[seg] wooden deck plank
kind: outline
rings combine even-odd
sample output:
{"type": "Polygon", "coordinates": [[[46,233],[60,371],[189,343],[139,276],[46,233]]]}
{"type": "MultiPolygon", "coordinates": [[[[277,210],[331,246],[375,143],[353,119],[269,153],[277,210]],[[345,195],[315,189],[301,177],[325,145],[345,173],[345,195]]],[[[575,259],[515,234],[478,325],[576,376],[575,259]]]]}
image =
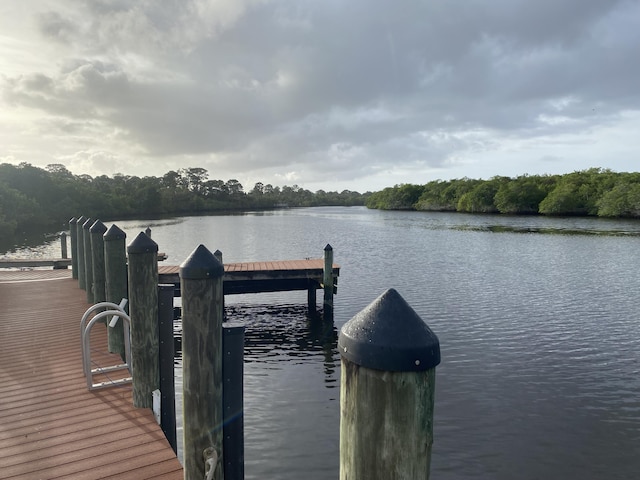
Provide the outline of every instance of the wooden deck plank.
{"type": "MultiPolygon", "coordinates": [[[[58,478],[91,479],[107,477],[182,479],[182,468],[149,409],[135,409],[132,405],[130,385],[88,392],[82,370],[79,320],[87,307],[85,294],[70,277],[72,272],[59,270],[44,274],[34,271],[0,273],[0,303],[4,306],[0,316],[0,337],[3,341],[0,357],[0,474],[1,478],[58,478]]],[[[96,325],[92,333],[92,347],[97,346],[91,358],[108,364],[119,363],[119,357],[106,352],[106,329],[96,325]]]]}

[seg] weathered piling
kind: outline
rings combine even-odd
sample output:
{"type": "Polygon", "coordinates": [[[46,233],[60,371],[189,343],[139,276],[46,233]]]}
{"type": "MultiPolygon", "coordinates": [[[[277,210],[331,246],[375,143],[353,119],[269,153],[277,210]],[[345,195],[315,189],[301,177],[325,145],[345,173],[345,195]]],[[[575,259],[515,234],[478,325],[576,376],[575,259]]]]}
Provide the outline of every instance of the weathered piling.
{"type": "Polygon", "coordinates": [[[174,364],[175,354],[173,325],[174,319],[174,284],[160,284],[158,288],[158,323],[159,345],[159,364],[161,407],[161,427],[169,443],[175,452],[177,451],[175,397],[174,374],[174,364]]]}
{"type": "Polygon", "coordinates": [[[334,280],[333,275],[333,249],[330,244],[327,244],[324,249],[324,260],[323,281],[324,297],[323,308],[325,317],[332,317],[333,313],[334,280]]]}
{"type": "Polygon", "coordinates": [[[64,259],[68,259],[67,239],[67,235],[66,232],[61,232],[60,236],[61,248],[61,258],[64,259]]]}
{"type": "Polygon", "coordinates": [[[89,229],[92,257],[93,288],[92,289],[93,298],[91,303],[97,303],[106,301],[105,282],[105,264],[104,241],[103,236],[107,228],[100,220],[96,220],[89,229]]]}
{"type": "Polygon", "coordinates": [[[219,460],[223,458],[223,439],[222,356],[223,282],[224,268],[214,255],[201,244],[192,253],[180,267],[180,276],[182,295],[182,342],[183,372],[184,478],[188,480],[205,478],[205,473],[215,467],[215,473],[211,478],[222,480],[224,465],[219,460]]]}
{"type": "Polygon", "coordinates": [[[69,220],[70,240],[70,244],[72,263],[72,279],[78,279],[78,269],[77,246],[77,224],[78,220],[74,216],[69,220]]]}
{"type": "MultiPolygon", "coordinates": [[[[128,298],[127,278],[126,235],[118,226],[112,225],[103,235],[105,263],[105,291],[106,301],[118,304],[124,298],[128,298]]],[[[108,350],[113,353],[119,353],[124,360],[125,356],[123,320],[119,320],[114,327],[108,328],[108,350]]]]}
{"type": "Polygon", "coordinates": [[[157,259],[158,245],[142,231],[127,248],[129,263],[128,275],[129,285],[129,309],[131,321],[131,346],[133,389],[133,403],[135,407],[144,408],[152,408],[153,404],[152,392],[159,388],[159,348],[157,320],[158,316],[158,270],[157,259]]]}
{"type": "Polygon", "coordinates": [[[370,480],[403,479],[428,479],[433,438],[433,423],[435,368],[440,362],[440,351],[438,338],[417,314],[395,290],[389,289],[343,326],[339,335],[338,348],[342,358],[340,412],[340,480],[366,479],[370,480]]]}
{"type": "Polygon", "coordinates": [[[75,253],[77,258],[78,270],[78,280],[79,288],[86,289],[86,275],[84,253],[84,244],[83,225],[87,218],[82,216],[77,219],[76,227],[77,237],[77,250],[75,253]]]}
{"type": "Polygon", "coordinates": [[[85,278],[85,282],[86,298],[88,303],[93,303],[93,269],[92,262],[91,239],[89,230],[93,223],[93,220],[89,218],[85,222],[82,227],[83,233],[84,256],[85,278]]]}

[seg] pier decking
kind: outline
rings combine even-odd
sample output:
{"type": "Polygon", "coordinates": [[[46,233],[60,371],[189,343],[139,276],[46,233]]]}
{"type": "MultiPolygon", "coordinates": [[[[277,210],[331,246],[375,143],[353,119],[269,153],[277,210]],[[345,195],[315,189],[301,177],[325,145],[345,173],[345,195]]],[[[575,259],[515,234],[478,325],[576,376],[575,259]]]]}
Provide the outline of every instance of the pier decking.
{"type": "MultiPolygon", "coordinates": [[[[312,291],[322,288],[324,259],[306,259],[302,260],[269,261],[261,262],[224,263],[224,294],[232,294],[303,290],[312,291]]],[[[172,283],[179,287],[179,266],[168,266],[160,265],[158,269],[160,283],[172,283]]],[[[333,264],[332,269],[333,282],[336,286],[340,270],[339,265],[333,264]]]]}
{"type": "MultiPolygon", "coordinates": [[[[0,271],[0,432],[0,476],[4,479],[53,479],[62,478],[85,479],[111,478],[134,479],[183,479],[182,468],[149,409],[133,408],[130,385],[88,392],[83,374],[79,322],[87,306],[84,290],[79,289],[69,270],[36,270],[27,272],[0,271]]],[[[98,350],[106,343],[105,328],[93,328],[92,346],[98,350]]],[[[92,358],[110,365],[109,353],[94,352],[92,358]]]]}

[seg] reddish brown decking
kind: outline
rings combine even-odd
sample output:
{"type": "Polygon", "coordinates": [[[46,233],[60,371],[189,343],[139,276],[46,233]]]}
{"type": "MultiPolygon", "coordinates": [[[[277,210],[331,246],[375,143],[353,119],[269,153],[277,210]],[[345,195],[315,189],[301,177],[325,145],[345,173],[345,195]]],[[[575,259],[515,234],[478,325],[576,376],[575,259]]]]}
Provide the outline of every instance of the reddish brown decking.
{"type": "MultiPolygon", "coordinates": [[[[182,468],[149,409],[134,409],[131,400],[131,385],[88,392],[82,367],[79,325],[81,316],[87,308],[86,293],[79,289],[69,270],[36,270],[27,272],[0,272],[0,479],[49,479],[62,478],[85,479],[111,478],[132,479],[183,479],[182,468]]],[[[111,354],[97,352],[106,346],[105,327],[96,324],[92,337],[93,359],[108,364],[118,363],[111,354]]]]}

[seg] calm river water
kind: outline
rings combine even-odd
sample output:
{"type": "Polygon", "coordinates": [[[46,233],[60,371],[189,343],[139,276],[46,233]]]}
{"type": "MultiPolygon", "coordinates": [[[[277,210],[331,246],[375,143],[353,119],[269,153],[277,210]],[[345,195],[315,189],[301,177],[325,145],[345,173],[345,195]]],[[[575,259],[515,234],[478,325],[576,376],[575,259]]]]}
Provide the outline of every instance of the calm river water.
{"type": "Polygon", "coordinates": [[[338,477],[340,359],[336,345],[339,328],[388,288],[395,288],[440,337],[442,360],[437,373],[432,479],[636,479],[640,468],[640,322],[638,317],[640,222],[532,217],[510,217],[440,213],[371,211],[364,208],[310,208],[223,216],[191,217],[154,221],[117,221],[130,240],[150,225],[153,238],[169,256],[168,264],[180,264],[200,242],[213,251],[220,248],[227,262],[321,257],[326,243],[333,245],[335,261],[342,266],[333,324],[314,323],[306,317],[306,292],[227,296],[227,311],[232,320],[246,325],[245,374],[245,462],[247,479],[330,479],[338,477]]]}

